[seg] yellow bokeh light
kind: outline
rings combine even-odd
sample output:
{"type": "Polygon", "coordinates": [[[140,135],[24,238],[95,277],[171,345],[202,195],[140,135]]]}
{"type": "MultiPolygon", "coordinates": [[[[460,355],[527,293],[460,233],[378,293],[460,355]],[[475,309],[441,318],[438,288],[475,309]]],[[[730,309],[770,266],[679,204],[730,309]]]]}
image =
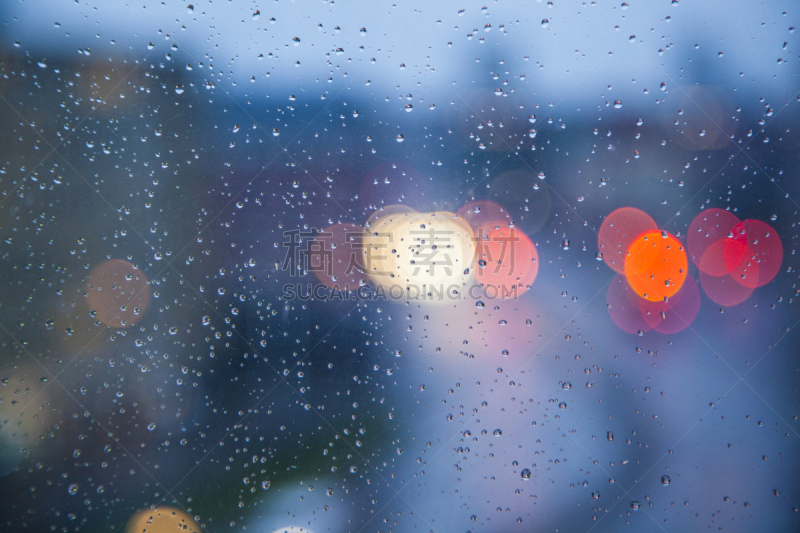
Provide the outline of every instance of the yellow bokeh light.
{"type": "Polygon", "coordinates": [[[440,211],[429,213],[399,212],[373,220],[370,224],[364,239],[364,261],[369,275],[375,284],[390,291],[393,296],[402,292],[410,299],[422,298],[427,299],[431,297],[440,299],[465,285],[471,279],[470,264],[473,259],[475,246],[471,226],[453,213],[440,211]]]}
{"type": "Polygon", "coordinates": [[[163,506],[153,510],[147,509],[138,512],[131,517],[125,527],[125,533],[200,533],[201,529],[191,516],[181,510],[169,507],[163,506]]]}

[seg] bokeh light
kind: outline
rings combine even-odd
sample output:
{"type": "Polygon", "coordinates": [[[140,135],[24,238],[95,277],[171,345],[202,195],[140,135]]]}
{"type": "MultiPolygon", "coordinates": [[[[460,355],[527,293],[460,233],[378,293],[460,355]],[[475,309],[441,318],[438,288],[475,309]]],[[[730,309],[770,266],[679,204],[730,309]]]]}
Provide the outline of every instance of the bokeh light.
{"type": "Polygon", "coordinates": [[[372,224],[364,239],[364,259],[368,274],[375,283],[395,294],[399,288],[412,299],[435,290],[442,295],[465,285],[470,278],[469,266],[474,254],[474,241],[471,227],[454,213],[441,211],[430,213],[399,213],[372,224]]]}
{"type": "Polygon", "coordinates": [[[692,276],[687,274],[685,281],[679,291],[665,301],[651,301],[643,298],[639,299],[640,309],[644,319],[650,327],[663,334],[671,334],[676,333],[688,327],[696,317],[701,304],[700,293],[696,280],[692,276]]]}
{"type": "Polygon", "coordinates": [[[732,275],[728,273],[721,276],[714,276],[706,273],[701,270],[700,275],[701,286],[708,297],[717,304],[727,307],[735,306],[745,301],[752,294],[753,289],[738,282],[732,275]]]}
{"type": "Polygon", "coordinates": [[[706,250],[717,241],[727,238],[729,234],[740,221],[736,216],[729,211],[717,208],[711,208],[703,211],[693,219],[689,226],[686,238],[687,253],[694,264],[702,269],[701,260],[706,250]]]}
{"type": "Polygon", "coordinates": [[[654,220],[642,210],[630,207],[623,207],[612,212],[604,219],[598,234],[598,248],[606,264],[615,271],[621,274],[625,272],[625,258],[629,247],[637,237],[645,232],[659,229],[654,220]]]}
{"type": "Polygon", "coordinates": [[[730,273],[734,279],[741,282],[748,278],[748,272],[751,278],[757,279],[758,266],[753,259],[753,252],[747,245],[732,239],[723,239],[714,243],[705,250],[700,262],[700,271],[713,276],[722,276],[730,273]]]}
{"type": "Polygon", "coordinates": [[[700,279],[702,287],[711,300],[723,306],[733,306],[743,302],[752,294],[753,287],[741,282],[748,279],[758,279],[758,265],[753,259],[753,254],[749,247],[737,240],[731,239],[721,239],[709,246],[702,256],[700,264],[700,279]]]}
{"type": "Polygon", "coordinates": [[[655,230],[647,232],[641,235],[630,245],[625,261],[625,274],[632,289],[640,296],[651,301],[657,301],[673,296],[682,286],[686,277],[688,264],[687,257],[683,247],[679,240],[669,233],[655,230]]]}
{"type": "Polygon", "coordinates": [[[200,533],[201,529],[191,516],[179,509],[165,506],[161,506],[154,509],[147,509],[139,511],[130,518],[125,528],[125,533],[171,533],[175,532],[190,533],[200,533]]]}
{"type": "Polygon", "coordinates": [[[508,227],[513,221],[509,213],[504,207],[497,203],[489,200],[476,200],[467,203],[457,210],[457,215],[468,223],[471,227],[475,235],[480,235],[482,229],[484,235],[488,235],[491,231],[500,227],[508,227]]]}
{"type": "Polygon", "coordinates": [[[611,318],[616,325],[624,331],[634,334],[651,330],[653,328],[644,317],[640,308],[640,302],[642,299],[633,291],[624,275],[618,274],[612,281],[608,289],[606,298],[608,311],[611,318]]]}
{"type": "Polygon", "coordinates": [[[380,223],[382,221],[395,215],[410,214],[416,213],[417,211],[407,206],[400,204],[393,204],[389,205],[383,206],[374,211],[368,218],[364,226],[365,231],[370,231],[373,225],[380,223]]]}
{"type": "MultiPolygon", "coordinates": [[[[736,241],[745,245],[753,254],[749,257],[757,266],[757,272],[740,279],[741,283],[752,288],[760,287],[772,281],[779,271],[783,257],[783,250],[781,241],[777,233],[769,224],[756,220],[748,219],[735,226],[732,230],[733,238],[728,241],[736,241]]],[[[726,256],[729,255],[726,248],[726,256]]]]}
{"type": "Polygon", "coordinates": [[[367,276],[361,269],[363,252],[362,248],[364,233],[362,227],[349,223],[331,225],[323,230],[323,235],[316,237],[311,245],[315,247],[312,257],[316,256],[319,260],[319,264],[313,266],[313,271],[318,280],[330,287],[342,290],[355,290],[359,285],[359,281],[367,276]]]}
{"type": "Polygon", "coordinates": [[[485,239],[479,240],[476,247],[476,280],[484,286],[484,290],[491,291],[493,296],[495,289],[500,297],[511,297],[522,294],[531,286],[537,275],[539,266],[538,254],[535,245],[521,230],[513,227],[495,229],[488,233],[485,239]]]}
{"type": "Polygon", "coordinates": [[[150,291],[147,279],[143,272],[127,261],[116,259],[112,259],[104,262],[94,268],[86,282],[85,287],[87,294],[87,304],[92,312],[96,312],[96,318],[108,326],[119,328],[125,328],[138,322],[143,316],[147,309],[150,298],[150,291]]]}

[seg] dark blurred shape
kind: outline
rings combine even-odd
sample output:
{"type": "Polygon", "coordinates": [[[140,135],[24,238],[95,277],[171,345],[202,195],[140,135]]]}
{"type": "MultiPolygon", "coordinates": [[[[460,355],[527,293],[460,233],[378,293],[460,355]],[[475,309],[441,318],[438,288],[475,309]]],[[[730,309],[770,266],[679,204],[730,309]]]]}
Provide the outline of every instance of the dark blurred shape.
{"type": "Polygon", "coordinates": [[[361,206],[368,212],[386,205],[399,204],[407,205],[416,210],[425,210],[429,202],[427,195],[428,187],[421,174],[412,166],[402,163],[394,163],[388,162],[379,165],[369,172],[362,182],[360,189],[360,197],[361,206]]]}
{"type": "Polygon", "coordinates": [[[491,184],[488,193],[488,199],[504,207],[514,224],[528,235],[533,235],[543,228],[549,219],[551,211],[551,200],[548,186],[532,172],[525,170],[513,170],[499,175],[491,184]]]}
{"type": "Polygon", "coordinates": [[[665,126],[668,130],[673,140],[683,147],[689,150],[716,150],[726,147],[731,141],[731,137],[736,130],[736,122],[734,116],[735,107],[730,98],[720,90],[712,86],[696,86],[678,89],[683,92],[678,101],[678,109],[670,108],[664,119],[665,126]]]}

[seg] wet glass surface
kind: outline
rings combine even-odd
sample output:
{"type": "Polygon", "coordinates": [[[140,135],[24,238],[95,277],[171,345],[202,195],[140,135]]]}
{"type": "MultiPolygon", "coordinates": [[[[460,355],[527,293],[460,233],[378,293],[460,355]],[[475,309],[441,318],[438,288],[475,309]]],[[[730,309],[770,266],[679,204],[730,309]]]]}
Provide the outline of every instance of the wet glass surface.
{"type": "Polygon", "coordinates": [[[612,1],[421,2],[77,2],[27,0],[0,5],[0,281],[0,531],[514,532],[795,531],[800,529],[797,332],[798,118],[800,111],[796,6],[789,2],[612,1]]]}

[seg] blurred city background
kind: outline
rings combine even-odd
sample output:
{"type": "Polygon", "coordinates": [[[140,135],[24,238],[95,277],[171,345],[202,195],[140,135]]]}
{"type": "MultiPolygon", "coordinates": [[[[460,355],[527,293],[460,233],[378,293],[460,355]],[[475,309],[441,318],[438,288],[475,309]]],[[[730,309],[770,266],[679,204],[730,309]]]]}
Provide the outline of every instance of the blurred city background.
{"type": "Polygon", "coordinates": [[[251,531],[266,532],[800,531],[800,468],[797,257],[800,83],[797,3],[782,1],[629,0],[444,2],[152,1],[14,0],[0,4],[0,487],[2,531],[251,531]],[[347,224],[362,228],[380,208],[399,205],[421,212],[457,212],[465,206],[497,204],[536,247],[539,272],[518,298],[433,302],[281,300],[284,283],[318,283],[314,273],[284,268],[286,233],[347,224]],[[700,307],[682,330],[667,334],[618,318],[612,300],[618,278],[597,246],[605,217],[622,207],[637,208],[684,245],[691,221],[710,208],[767,224],[780,239],[774,276],[725,306],[690,259],[685,283],[695,285],[700,307]]]}

